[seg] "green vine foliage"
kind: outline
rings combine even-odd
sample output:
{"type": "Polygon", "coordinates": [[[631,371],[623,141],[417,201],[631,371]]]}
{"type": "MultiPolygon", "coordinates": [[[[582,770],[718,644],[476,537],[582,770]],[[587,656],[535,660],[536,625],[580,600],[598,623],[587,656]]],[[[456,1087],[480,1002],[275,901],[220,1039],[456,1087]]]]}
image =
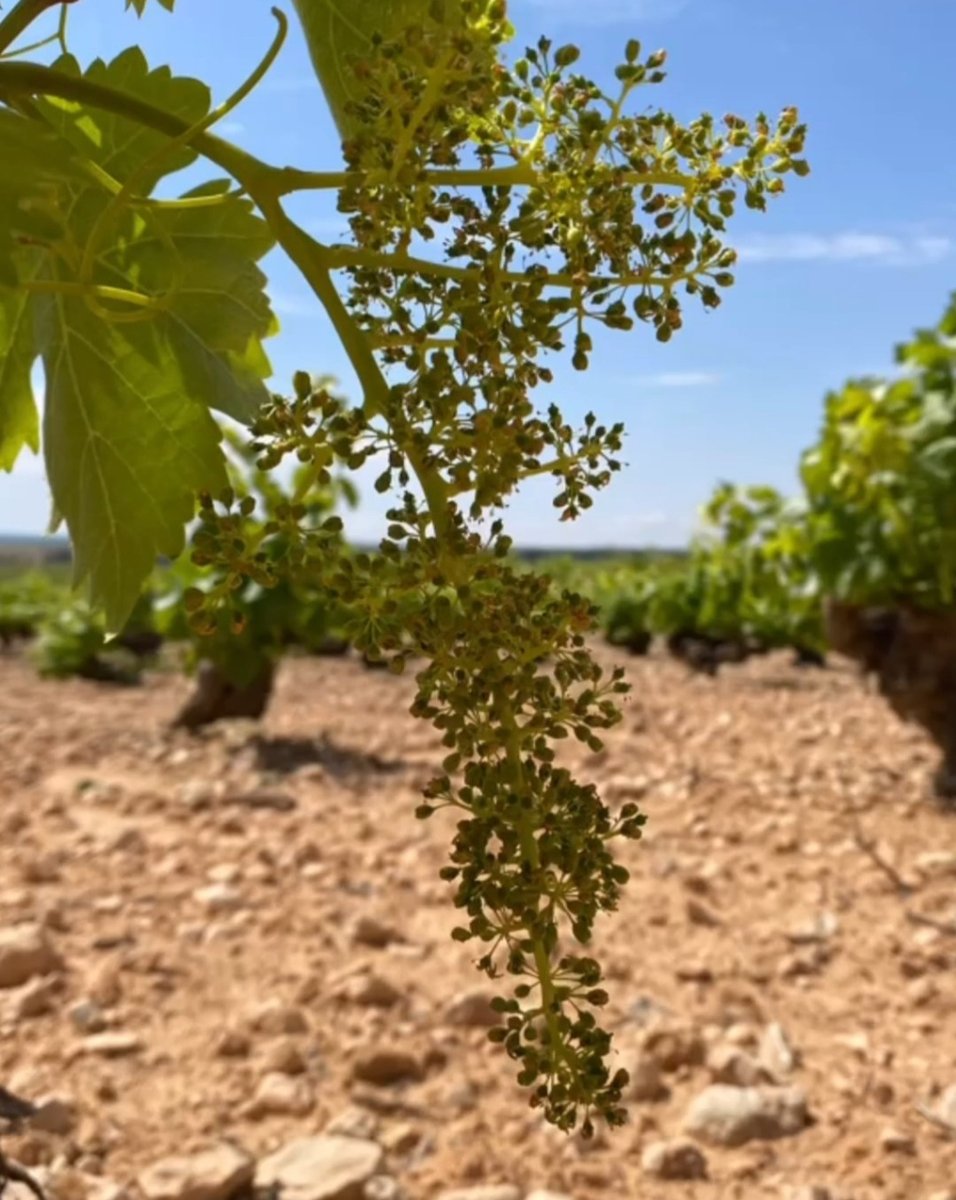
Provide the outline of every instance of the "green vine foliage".
{"type": "MultiPolygon", "coordinates": [[[[596,751],[627,687],[619,670],[605,676],[587,649],[593,606],[512,565],[500,510],[526,478],[552,475],[556,515],[574,520],[618,469],[623,430],[588,415],[577,428],[538,396],[565,346],[577,370],[588,368],[595,327],[626,332],[644,324],[665,342],[680,328],[685,300],[713,309],[732,282],[735,255],[723,235],[739,201],[762,210],[790,173],[804,174],[804,128],[792,108],[777,120],[702,117],[685,125],[651,103],[666,57],[629,41],[609,89],[580,72],[578,48],[542,39],[507,65],[500,49],[511,32],[503,0],[379,0],[377,21],[354,27],[336,0],[295,0],[320,81],[343,135],[343,164],[325,172],[271,165],[216,136],[213,125],[253,88],[279,52],[287,19],[260,66],[226,103],[211,111],[206,85],[149,65],[139,48],[83,68],[67,53],[49,67],[12,57],[0,62],[0,146],[17,182],[0,186],[2,244],[0,461],[9,468],[21,447],[37,443],[29,370],[39,355],[46,374],[45,454],[55,504],[74,540],[77,575],[118,628],[158,554],[177,555],[198,494],[203,495],[197,558],[216,574],[220,604],[249,580],[275,587],[286,572],[306,572],[355,614],[351,638],[398,672],[417,662],[415,713],[439,729],[448,753],[418,812],[449,808],[459,817],[446,878],[461,916],[454,937],[475,944],[481,970],[511,977],[492,1036],[515,1062],[533,1104],[562,1129],[621,1121],[625,1073],[609,1068],[610,1038],[595,1016],[607,999],[599,964],[585,952],[598,914],[615,908],[628,874],[611,855],[617,838],[639,838],[643,818],[632,803],[612,814],[593,785],[576,780],[557,752],[569,737],[596,751]],[[324,489],[337,465],[382,464],[376,487],[393,497],[387,534],[375,556],[346,553],[335,518],[313,526],[294,505],[275,517],[265,541],[246,537],[244,503],[229,490],[214,409],[247,422],[263,470],[295,461],[324,489]],[[275,243],[284,248],[319,298],[353,365],[363,394],[350,406],[301,373],[288,400],[269,397],[263,340],[276,329],[258,259],[275,243]],[[316,241],[285,212],[285,195],[334,188],[352,236],[338,245],[316,241]],[[216,177],[178,200],[156,199],[156,184],[200,155],[215,166],[216,177]],[[268,538],[282,539],[282,556],[270,555],[268,538]]],[[[48,8],[50,0],[21,0],[0,23],[0,53],[48,8]]],[[[218,616],[213,602],[196,611],[199,627],[218,616]]]]}
{"type": "Polygon", "coordinates": [[[952,607],[956,593],[956,412],[956,296],[935,329],[919,331],[911,341],[897,348],[897,358],[906,373],[891,382],[869,379],[854,380],[826,398],[824,421],[818,443],[804,454],[800,470],[807,496],[813,561],[828,592],[853,603],[894,605],[906,601],[931,610],[952,607]]]}

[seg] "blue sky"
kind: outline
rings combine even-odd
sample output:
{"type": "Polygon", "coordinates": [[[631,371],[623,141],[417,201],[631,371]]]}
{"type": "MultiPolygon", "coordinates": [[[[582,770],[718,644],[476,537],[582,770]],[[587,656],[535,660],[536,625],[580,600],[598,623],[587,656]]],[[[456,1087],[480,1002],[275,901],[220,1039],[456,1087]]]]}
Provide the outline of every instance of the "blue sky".
{"type": "MultiPolygon", "coordinates": [[[[797,455],[816,436],[823,394],[852,374],[890,372],[893,346],[916,326],[934,323],[956,281],[956,149],[954,141],[956,6],[949,0],[806,0],[795,6],[751,0],[511,0],[510,10],[522,46],[542,33],[582,47],[584,71],[607,79],[628,36],[669,51],[669,79],[652,97],[686,120],[705,110],[746,116],[796,103],[810,126],[811,177],[795,181],[765,216],[742,213],[729,238],[742,252],[737,284],[714,315],[689,310],[685,328],[668,346],[659,346],[645,328],[600,338],[587,375],[560,364],[551,393],[572,418],[593,407],[601,417],[627,423],[626,469],[585,518],[568,527],[554,520],[547,480],[528,488],[511,506],[507,521],[520,542],[539,545],[681,543],[694,526],[697,510],[719,478],[795,488],[797,455]]],[[[154,66],[166,61],[178,72],[203,76],[223,98],[251,68],[274,33],[269,0],[180,0],[172,17],[154,2],[142,22],[123,12],[122,0],[82,0],[71,16],[71,48],[83,62],[140,41],[154,66]]],[[[338,166],[337,142],[296,30],[267,81],[219,131],[269,160],[319,169],[338,166]]],[[[298,367],[333,374],[356,395],[349,367],[319,307],[290,264],[277,254],[266,263],[283,331],[270,347],[278,388],[298,367]]],[[[12,477],[0,476],[0,531],[42,532],[49,506],[41,465],[24,457],[12,477]]],[[[330,196],[297,196],[292,212],[318,236],[334,239],[342,228],[330,196]]],[[[361,541],[378,535],[383,504],[367,485],[349,531],[361,541]]]]}

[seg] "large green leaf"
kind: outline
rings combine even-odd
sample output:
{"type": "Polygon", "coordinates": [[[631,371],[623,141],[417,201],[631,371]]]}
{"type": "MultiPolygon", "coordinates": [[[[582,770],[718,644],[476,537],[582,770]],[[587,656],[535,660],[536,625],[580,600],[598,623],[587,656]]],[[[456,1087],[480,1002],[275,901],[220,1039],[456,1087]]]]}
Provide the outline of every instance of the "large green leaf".
{"type": "Polygon", "coordinates": [[[36,453],[39,448],[38,416],[30,379],[31,367],[35,356],[32,307],[26,292],[0,289],[0,469],[11,471],[23,447],[27,446],[36,453]]]}
{"type": "Polygon", "coordinates": [[[130,610],[143,580],[154,567],[157,555],[177,556],[184,544],[184,525],[193,517],[197,490],[221,491],[227,481],[217,427],[201,399],[184,388],[182,377],[169,357],[167,339],[162,329],[151,321],[138,326],[136,339],[128,337],[122,326],[106,325],[79,297],[45,296],[41,308],[41,335],[47,387],[44,420],[44,446],[54,503],[65,519],[73,541],[75,582],[89,579],[92,601],[104,607],[110,627],[119,628],[130,610]]]}
{"type": "MultiPolygon", "coordinates": [[[[5,293],[0,338],[0,465],[11,464],[22,444],[36,444],[35,411],[29,387],[30,363],[41,356],[46,384],[43,441],[55,512],[64,519],[73,541],[76,582],[87,582],[94,602],[104,607],[111,627],[121,626],[158,555],[178,555],[200,491],[219,492],[228,482],[213,408],[248,422],[268,396],[263,380],[272,372],[261,342],[277,328],[257,262],[273,246],[272,234],[249,202],[220,182],[207,184],[174,203],[146,199],[165,175],[189,164],[194,153],[131,121],[70,103],[40,99],[41,129],[51,163],[71,163],[69,175],[57,181],[48,226],[26,247],[14,240],[12,257],[14,268],[29,260],[36,273],[31,292],[5,293]],[[113,194],[129,180],[132,198],[117,207],[113,194]],[[89,271],[80,270],[88,247],[89,271]],[[139,306],[122,298],[135,292],[139,306]]],[[[92,65],[86,77],[171,111],[193,124],[208,112],[208,90],[195,80],[174,78],[166,68],[151,70],[138,49],[92,65]]],[[[63,58],[57,68],[71,74],[78,69],[73,59],[63,58]]],[[[34,155],[32,178],[40,173],[43,155],[34,155]]],[[[10,129],[23,142],[21,125],[10,129]]]]}
{"type": "Polygon", "coordinates": [[[67,196],[66,185],[82,179],[82,169],[66,141],[41,121],[28,118],[8,109],[0,108],[0,220],[0,284],[13,285],[17,278],[17,258],[22,242],[32,240],[56,240],[63,232],[62,200],[67,196]]]}
{"type": "MultiPolygon", "coordinates": [[[[116,180],[123,181],[157,151],[169,145],[169,139],[163,134],[134,120],[57,98],[37,102],[41,112],[81,155],[92,160],[116,180]]],[[[210,92],[205,84],[193,78],[174,76],[168,67],[150,69],[141,49],[134,45],[108,63],[97,58],[82,75],[88,80],[122,91],[176,116],[192,125],[207,115],[210,107],[210,92]]],[[[148,194],[165,174],[188,166],[196,159],[196,151],[180,144],[149,171],[137,177],[137,190],[148,194]]],[[[80,67],[72,56],[66,55],[54,62],[53,68],[63,74],[80,76],[80,67]]]]}

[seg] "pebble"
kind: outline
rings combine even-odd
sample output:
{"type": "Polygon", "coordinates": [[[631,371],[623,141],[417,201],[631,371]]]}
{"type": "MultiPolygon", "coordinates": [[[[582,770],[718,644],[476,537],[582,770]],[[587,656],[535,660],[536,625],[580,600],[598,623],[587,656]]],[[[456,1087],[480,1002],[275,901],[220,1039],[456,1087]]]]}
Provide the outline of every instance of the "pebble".
{"type": "Polygon", "coordinates": [[[912,1135],[893,1127],[888,1127],[883,1129],[880,1135],[880,1145],[885,1152],[890,1153],[912,1155],[916,1154],[916,1142],[912,1135]]]}
{"type": "Polygon", "coordinates": [[[305,1116],[314,1109],[315,1099],[312,1089],[305,1079],[274,1071],[263,1076],[252,1099],[246,1109],[246,1115],[252,1118],[276,1115],[293,1116],[305,1116]]]}
{"type": "Polygon", "coordinates": [[[81,1046],[85,1052],[106,1058],[115,1058],[127,1056],[139,1052],[142,1048],[142,1041],[136,1034],[123,1031],[110,1031],[91,1035],[83,1039],[81,1046]]]}
{"type": "Polygon", "coordinates": [[[643,1171],[648,1175],[663,1180],[702,1180],[707,1178],[707,1161],[705,1155],[693,1142],[683,1139],[651,1142],[643,1151],[641,1161],[643,1171]]]}
{"type": "Polygon", "coordinates": [[[656,1058],[643,1051],[638,1051],[629,1060],[625,1060],[624,1066],[629,1075],[629,1082],[625,1092],[626,1099],[638,1102],[656,1101],[667,1096],[667,1089],[662,1080],[660,1064],[656,1058]]]}
{"type": "Polygon", "coordinates": [[[381,1171],[384,1156],[381,1147],[371,1140],[328,1134],[294,1140],[260,1161],[255,1172],[255,1186],[258,1191],[270,1192],[278,1187],[283,1200],[363,1200],[364,1185],[381,1171]]]}
{"type": "Polygon", "coordinates": [[[537,1189],[526,1196],[524,1200],[572,1200],[572,1198],[564,1193],[558,1193],[548,1190],[537,1189]]]}
{"type": "Polygon", "coordinates": [[[107,1028],[108,1022],[102,1008],[95,1001],[88,999],[81,999],[70,1007],[68,1014],[70,1021],[79,1032],[86,1034],[92,1034],[101,1032],[107,1028]]]}
{"type": "Polygon", "coordinates": [[[707,1057],[706,1066],[713,1082],[743,1088],[756,1086],[770,1081],[765,1070],[757,1060],[745,1050],[725,1044],[719,1044],[711,1049],[707,1057]]]}
{"type": "Polygon", "coordinates": [[[38,976],[46,976],[63,970],[65,965],[62,958],[50,942],[45,931],[41,926],[33,924],[23,924],[0,929],[0,988],[12,988],[21,986],[38,976]]]}
{"type": "Polygon", "coordinates": [[[649,1030],[643,1041],[643,1048],[657,1060],[662,1070],[671,1072],[686,1066],[698,1066],[704,1063],[706,1050],[703,1037],[697,1029],[687,1026],[668,1025],[649,1030]]]}
{"type": "Polygon", "coordinates": [[[387,979],[375,973],[367,974],[363,973],[350,979],[343,989],[344,997],[354,1003],[375,1007],[388,1008],[398,1003],[402,997],[401,991],[387,979]]]}
{"type": "Polygon", "coordinates": [[[300,1009],[277,1000],[271,1000],[264,1003],[251,1014],[249,1021],[250,1027],[257,1032],[271,1036],[291,1035],[307,1033],[309,1029],[309,1024],[305,1015],[300,1009]]]}
{"type": "Polygon", "coordinates": [[[255,1174],[255,1164],[251,1157],[233,1145],[224,1142],[191,1155],[173,1156],[157,1161],[139,1175],[137,1182],[146,1200],[228,1200],[249,1188],[255,1174]]]}
{"type": "MultiPolygon", "coordinates": [[[[379,1123],[375,1115],[359,1105],[351,1105],[335,1116],[325,1128],[324,1132],[330,1134],[340,1134],[346,1136],[370,1140],[376,1140],[379,1123]]],[[[387,1141],[383,1137],[382,1144],[387,1146],[387,1141]]]]}
{"type": "Polygon", "coordinates": [[[520,1189],[512,1185],[483,1185],[471,1187],[457,1188],[441,1191],[438,1195],[437,1200],[522,1200],[522,1193],[520,1189]]]}
{"type": "Polygon", "coordinates": [[[353,1064],[353,1077],[363,1082],[379,1085],[387,1085],[408,1080],[420,1080],[423,1076],[423,1068],[419,1059],[410,1052],[395,1048],[379,1047],[360,1054],[353,1064]]]}
{"type": "Polygon", "coordinates": [[[58,974],[34,978],[21,987],[12,999],[10,1007],[10,1015],[14,1021],[29,1019],[49,1014],[54,1010],[58,997],[63,989],[63,979],[58,974]]]}
{"type": "Polygon", "coordinates": [[[692,1102],[685,1116],[683,1125],[685,1132],[710,1144],[734,1147],[756,1139],[771,1139],[796,1134],[809,1124],[805,1093],[799,1088],[759,1087],[740,1088],[721,1084],[714,1084],[704,1089],[692,1102]]]}
{"type": "Polygon", "coordinates": [[[236,911],[243,907],[245,903],[241,891],[228,883],[213,883],[196,890],[193,894],[195,900],[200,903],[209,913],[223,913],[236,911]]]}
{"type": "Polygon", "coordinates": [[[721,917],[710,907],[697,898],[692,896],[687,899],[685,907],[687,917],[690,923],[707,928],[717,928],[723,924],[721,917]]]}
{"type": "Polygon", "coordinates": [[[956,1084],[952,1084],[944,1090],[936,1107],[936,1114],[946,1123],[956,1129],[956,1084]]]}
{"type": "Polygon", "coordinates": [[[76,1103],[70,1098],[59,1096],[37,1097],[37,1111],[30,1120],[31,1129],[66,1137],[73,1132],[77,1124],[78,1112],[76,1103]]]}
{"type": "Polygon", "coordinates": [[[394,1177],[387,1175],[375,1175],[365,1183],[362,1193],[363,1200],[405,1200],[405,1195],[399,1183],[394,1177]]]}
{"type": "Polygon", "coordinates": [[[215,1052],[219,1057],[227,1057],[242,1058],[247,1057],[251,1050],[251,1042],[248,1036],[239,1031],[226,1029],[221,1035],[216,1045],[215,1052]]]}
{"type": "Polygon", "coordinates": [[[375,948],[383,948],[394,942],[402,941],[402,936],[386,923],[369,914],[362,914],[354,922],[351,927],[351,940],[357,944],[369,946],[375,948]]]}
{"type": "Polygon", "coordinates": [[[778,1080],[791,1074],[799,1064],[800,1056],[791,1044],[783,1027],[776,1021],[766,1027],[760,1039],[757,1054],[757,1060],[762,1068],[773,1078],[778,1080]]]}
{"type": "Polygon", "coordinates": [[[472,989],[461,993],[451,1000],[444,1012],[444,1019],[448,1024],[461,1027],[489,1028],[501,1023],[502,1017],[491,1007],[495,994],[489,990],[481,989],[472,989]]]}
{"type": "Polygon", "coordinates": [[[307,1063],[300,1049],[294,1041],[288,1039],[278,1041],[270,1047],[265,1057],[264,1066],[267,1072],[295,1076],[305,1073],[307,1069],[307,1063]]]}
{"type": "Polygon", "coordinates": [[[785,1195],[785,1200],[834,1200],[833,1195],[829,1189],[825,1187],[812,1185],[790,1188],[785,1195]]]}

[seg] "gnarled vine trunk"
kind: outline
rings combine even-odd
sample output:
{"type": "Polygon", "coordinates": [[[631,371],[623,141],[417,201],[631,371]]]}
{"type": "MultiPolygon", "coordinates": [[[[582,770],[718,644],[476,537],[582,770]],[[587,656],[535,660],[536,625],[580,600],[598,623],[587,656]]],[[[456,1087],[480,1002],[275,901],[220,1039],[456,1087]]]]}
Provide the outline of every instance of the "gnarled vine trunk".
{"type": "Polygon", "coordinates": [[[943,759],[933,782],[937,796],[951,800],[956,799],[956,611],[928,612],[906,604],[891,608],[859,606],[829,599],[825,609],[826,634],[832,648],[857,661],[865,672],[877,675],[880,691],[900,718],[920,725],[940,748],[943,759]]]}
{"type": "Polygon", "coordinates": [[[275,673],[275,665],[269,661],[247,682],[239,684],[230,679],[217,665],[208,660],[202,660],[198,667],[194,690],[174,720],[172,725],[193,730],[222,719],[235,718],[260,718],[266,710],[272,693],[275,673]]]}

